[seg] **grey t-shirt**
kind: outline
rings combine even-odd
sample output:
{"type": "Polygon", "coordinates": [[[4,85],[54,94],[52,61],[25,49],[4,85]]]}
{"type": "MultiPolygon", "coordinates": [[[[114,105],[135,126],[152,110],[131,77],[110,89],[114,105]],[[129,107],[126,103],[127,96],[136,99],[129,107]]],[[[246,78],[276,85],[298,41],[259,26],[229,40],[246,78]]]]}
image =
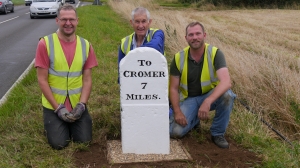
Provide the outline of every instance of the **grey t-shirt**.
{"type": "MultiPolygon", "coordinates": [[[[199,63],[198,63],[194,60],[192,58],[189,51],[188,56],[188,95],[189,97],[193,97],[197,96],[202,95],[201,83],[200,82],[201,75],[203,64],[203,54],[199,63]]],[[[221,50],[219,48],[216,53],[215,59],[214,62],[214,67],[216,71],[221,68],[226,67],[226,64],[225,57],[221,50]]],[[[175,60],[175,57],[174,57],[171,63],[170,68],[170,75],[175,76],[179,76],[180,78],[181,74],[180,72],[177,68],[175,60]]]]}

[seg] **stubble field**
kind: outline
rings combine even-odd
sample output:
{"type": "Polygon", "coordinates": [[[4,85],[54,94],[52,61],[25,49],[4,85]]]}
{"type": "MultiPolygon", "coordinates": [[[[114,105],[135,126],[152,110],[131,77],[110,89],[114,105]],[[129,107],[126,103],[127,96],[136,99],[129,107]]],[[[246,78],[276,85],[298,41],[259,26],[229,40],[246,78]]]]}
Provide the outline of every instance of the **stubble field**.
{"type": "MultiPolygon", "coordinates": [[[[85,151],[75,153],[76,164],[81,166],[98,165],[118,167],[145,167],[150,166],[161,167],[249,167],[262,164],[274,151],[267,154],[256,145],[256,149],[251,149],[256,141],[254,137],[259,136],[263,139],[273,138],[279,140],[276,142],[283,143],[276,134],[265,126],[259,119],[262,117],[289,140],[297,141],[299,137],[299,117],[300,91],[299,87],[300,83],[299,73],[300,67],[300,25],[299,10],[270,10],[266,9],[252,10],[201,11],[193,8],[167,8],[159,6],[151,1],[125,0],[121,1],[109,1],[108,5],[124,19],[124,24],[129,24],[131,10],[138,6],[148,7],[153,20],[152,27],[163,29],[166,35],[167,59],[170,63],[175,53],[187,46],[184,38],[186,25],[193,21],[200,21],[204,26],[207,33],[207,38],[206,42],[216,46],[224,52],[233,85],[232,89],[237,95],[238,101],[236,101],[235,106],[227,132],[231,147],[227,150],[219,149],[212,144],[209,137],[209,123],[202,125],[201,132],[192,132],[181,140],[195,161],[186,163],[184,162],[146,163],[118,165],[107,165],[105,143],[93,143],[89,152],[85,151]],[[239,101],[246,103],[256,115],[251,114],[239,101]],[[101,159],[86,159],[93,155],[101,159]],[[244,138],[245,134],[251,138],[244,138]]],[[[292,161],[286,165],[300,164],[292,161]]],[[[261,144],[271,144],[262,140],[261,144]]],[[[290,157],[288,153],[286,157],[290,157]]]]}
{"type": "Polygon", "coordinates": [[[299,136],[296,131],[299,130],[299,120],[295,116],[299,116],[289,107],[293,103],[300,104],[300,80],[299,76],[300,66],[300,25],[299,10],[270,10],[266,9],[256,10],[234,10],[212,11],[200,11],[192,8],[184,9],[173,9],[160,7],[153,3],[141,1],[128,1],[110,1],[110,5],[115,11],[128,20],[130,19],[131,10],[138,6],[144,6],[149,9],[153,20],[152,27],[160,28],[164,30],[166,35],[166,44],[169,49],[167,59],[171,60],[174,54],[184,48],[187,44],[185,40],[185,28],[187,24],[193,21],[198,21],[204,24],[207,34],[207,38],[206,42],[216,46],[224,52],[230,73],[233,85],[233,89],[240,99],[246,100],[249,106],[254,108],[258,113],[263,113],[264,117],[270,117],[278,126],[291,133],[292,138],[299,136]]]}

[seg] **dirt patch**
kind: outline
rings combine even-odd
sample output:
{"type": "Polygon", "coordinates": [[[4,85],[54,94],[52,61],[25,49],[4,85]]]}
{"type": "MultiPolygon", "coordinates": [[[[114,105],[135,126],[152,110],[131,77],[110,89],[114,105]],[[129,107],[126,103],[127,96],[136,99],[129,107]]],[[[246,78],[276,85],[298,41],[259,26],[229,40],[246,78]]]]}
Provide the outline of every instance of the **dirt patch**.
{"type": "Polygon", "coordinates": [[[206,134],[202,137],[191,136],[189,133],[188,135],[181,139],[182,143],[190,154],[194,161],[170,161],[158,162],[138,163],[114,164],[112,165],[108,163],[106,146],[99,143],[94,143],[90,145],[89,151],[79,151],[74,154],[75,161],[76,167],[85,167],[83,168],[92,167],[110,167],[115,168],[119,167],[126,168],[143,168],[151,166],[154,167],[168,168],[171,167],[195,167],[199,166],[208,167],[214,167],[231,168],[236,167],[241,168],[256,167],[260,165],[262,159],[258,157],[255,153],[249,151],[241,147],[233,141],[230,137],[226,137],[226,138],[230,144],[230,149],[222,149],[216,146],[210,139],[210,134],[206,134]]]}

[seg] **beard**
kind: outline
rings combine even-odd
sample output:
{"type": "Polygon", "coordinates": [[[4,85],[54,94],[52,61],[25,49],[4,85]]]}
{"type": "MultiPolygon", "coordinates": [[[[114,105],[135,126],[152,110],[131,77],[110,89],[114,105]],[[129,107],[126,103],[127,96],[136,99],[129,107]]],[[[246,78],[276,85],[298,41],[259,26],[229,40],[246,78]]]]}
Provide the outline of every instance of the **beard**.
{"type": "Polygon", "coordinates": [[[188,43],[190,47],[191,48],[195,50],[196,50],[200,48],[204,45],[204,40],[196,40],[188,43]]]}

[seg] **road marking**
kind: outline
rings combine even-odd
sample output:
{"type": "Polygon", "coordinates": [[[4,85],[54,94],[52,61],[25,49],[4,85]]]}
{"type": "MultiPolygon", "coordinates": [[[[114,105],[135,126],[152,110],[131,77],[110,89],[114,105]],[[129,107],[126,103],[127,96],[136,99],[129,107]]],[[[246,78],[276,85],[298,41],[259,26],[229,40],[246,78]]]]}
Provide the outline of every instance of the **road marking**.
{"type": "Polygon", "coordinates": [[[80,3],[80,1],[79,1],[76,6],[77,9],[80,3]]]}
{"type": "Polygon", "coordinates": [[[19,17],[19,16],[13,18],[0,22],[0,24],[10,21],[19,17]]]}

